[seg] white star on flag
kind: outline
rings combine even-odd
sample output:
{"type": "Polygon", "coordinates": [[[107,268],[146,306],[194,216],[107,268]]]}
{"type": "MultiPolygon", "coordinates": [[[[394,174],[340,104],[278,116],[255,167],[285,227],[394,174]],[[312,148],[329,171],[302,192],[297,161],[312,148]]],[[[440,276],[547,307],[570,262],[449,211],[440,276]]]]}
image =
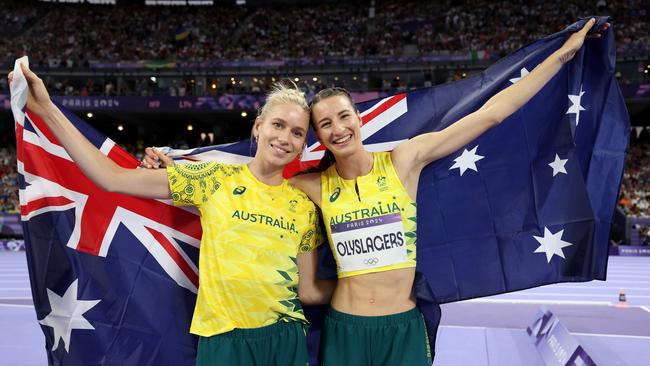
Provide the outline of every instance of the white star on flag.
{"type": "Polygon", "coordinates": [[[548,164],[553,170],[553,176],[555,176],[560,173],[568,174],[566,170],[565,165],[568,160],[569,159],[560,159],[559,155],[557,153],[555,156],[555,160],[552,162],[548,164]]]}
{"type": "Polygon", "coordinates": [[[69,286],[62,298],[48,288],[47,291],[51,312],[43,319],[38,322],[46,326],[52,327],[54,332],[54,344],[52,350],[58,349],[59,340],[63,339],[65,350],[69,352],[70,337],[72,329],[95,329],[83,316],[84,313],[98,304],[101,300],[77,300],[78,279],[69,286]]]}
{"type": "Polygon", "coordinates": [[[520,76],[508,80],[513,84],[514,84],[529,74],[529,72],[525,67],[520,70],[520,76]]]}
{"type": "Polygon", "coordinates": [[[579,94],[577,95],[573,95],[569,94],[568,97],[570,100],[572,104],[568,109],[566,113],[567,114],[576,114],[576,127],[579,123],[579,120],[580,112],[586,110],[583,106],[580,105],[582,96],[586,93],[582,89],[582,85],[581,85],[579,94]]]}
{"type": "Polygon", "coordinates": [[[475,163],[480,160],[484,158],[484,156],[478,155],[476,153],[478,146],[477,144],[470,152],[465,148],[461,155],[453,160],[455,163],[448,169],[450,170],[456,168],[460,169],[460,175],[462,176],[464,172],[468,169],[475,170],[473,171],[478,171],[475,163]]]}
{"type": "Polygon", "coordinates": [[[549,229],[545,227],[544,230],[544,237],[532,236],[541,244],[533,253],[542,253],[542,252],[546,254],[547,262],[550,263],[551,258],[555,255],[565,258],[562,248],[569,246],[574,244],[562,240],[561,238],[564,230],[561,230],[556,233],[555,234],[551,233],[549,229]]]}

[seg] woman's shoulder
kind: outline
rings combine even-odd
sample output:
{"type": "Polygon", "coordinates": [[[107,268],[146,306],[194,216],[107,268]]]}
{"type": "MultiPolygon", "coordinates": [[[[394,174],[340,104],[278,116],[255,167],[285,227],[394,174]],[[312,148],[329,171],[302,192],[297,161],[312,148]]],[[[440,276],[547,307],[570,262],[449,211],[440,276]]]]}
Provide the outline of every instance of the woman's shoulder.
{"type": "Polygon", "coordinates": [[[321,172],[314,172],[312,173],[307,173],[294,176],[289,179],[289,183],[295,187],[303,191],[307,191],[312,186],[317,183],[320,187],[320,180],[321,172]]]}
{"type": "Polygon", "coordinates": [[[316,172],[314,173],[308,173],[295,176],[289,179],[290,185],[296,189],[300,190],[302,192],[318,205],[319,205],[320,201],[320,192],[321,188],[320,179],[321,173],[316,172]]]}

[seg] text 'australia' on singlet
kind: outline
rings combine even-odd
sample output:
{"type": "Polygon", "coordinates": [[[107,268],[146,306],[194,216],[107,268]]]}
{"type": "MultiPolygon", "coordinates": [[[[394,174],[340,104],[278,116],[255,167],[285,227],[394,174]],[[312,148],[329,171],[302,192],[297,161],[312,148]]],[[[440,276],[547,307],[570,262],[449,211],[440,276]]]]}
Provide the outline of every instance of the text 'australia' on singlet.
{"type": "Polygon", "coordinates": [[[389,152],[373,153],[373,166],[370,173],[352,180],[341,179],[334,164],[321,174],[321,209],[331,248],[337,264],[338,278],[402,268],[416,267],[416,203],[409,197],[394,168],[389,152]]]}
{"type": "Polygon", "coordinates": [[[194,334],[208,337],[238,328],[255,328],[273,324],[279,320],[296,320],[306,322],[297,292],[298,281],[297,258],[298,253],[310,251],[322,242],[316,208],[303,192],[292,186],[285,179],[280,186],[270,186],[258,181],[246,165],[230,165],[210,162],[175,165],[166,169],[173,202],[177,205],[193,205],[198,207],[201,216],[202,234],[199,262],[199,289],[190,331],[194,334]]]}

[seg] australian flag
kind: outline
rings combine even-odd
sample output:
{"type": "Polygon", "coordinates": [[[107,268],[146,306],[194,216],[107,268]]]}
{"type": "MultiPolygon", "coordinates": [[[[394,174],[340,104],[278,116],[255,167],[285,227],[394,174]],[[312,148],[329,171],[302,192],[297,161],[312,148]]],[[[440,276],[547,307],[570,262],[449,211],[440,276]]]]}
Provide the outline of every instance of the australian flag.
{"type": "MultiPolygon", "coordinates": [[[[600,39],[588,40],[576,56],[527,104],[501,124],[454,153],[427,166],[420,177],[418,197],[418,281],[415,287],[426,317],[428,304],[461,300],[560,282],[605,279],[609,230],[622,173],[629,132],[628,115],[614,75],[615,55],[612,27],[600,39]]],[[[195,212],[169,206],[169,202],[140,199],[104,192],[85,178],[39,119],[24,109],[24,88],[16,77],[12,89],[21,182],[21,206],[34,302],[45,337],[50,363],[109,364],[193,364],[196,341],[188,332],[198,282],[196,264],[200,226],[195,212]]],[[[519,81],[564,43],[567,37],[586,23],[583,19],[564,30],[522,48],[476,76],[456,82],[357,104],[363,118],[362,137],[369,151],[387,151],[416,135],[443,129],[478,108],[499,91],[519,81]]],[[[171,152],[180,159],[246,162],[252,151],[249,140],[210,148],[171,152]]],[[[70,113],[66,114],[98,149],[125,167],[136,168],[138,162],[70,113]]],[[[311,133],[302,160],[288,167],[287,174],[318,161],[324,150],[311,133]]],[[[608,19],[599,17],[596,29],[608,19]]]]}
{"type": "MultiPolygon", "coordinates": [[[[17,143],[21,212],[33,300],[44,335],[49,365],[194,365],[197,339],[188,332],[198,285],[198,252],[201,230],[197,212],[174,207],[171,202],[142,199],[103,191],[85,177],[41,120],[25,108],[26,84],[20,68],[16,68],[11,90],[17,143]]],[[[110,140],[93,129],[74,115],[62,109],[65,114],[90,141],[107,156],[123,167],[136,168],[140,163],[110,140]]]]}

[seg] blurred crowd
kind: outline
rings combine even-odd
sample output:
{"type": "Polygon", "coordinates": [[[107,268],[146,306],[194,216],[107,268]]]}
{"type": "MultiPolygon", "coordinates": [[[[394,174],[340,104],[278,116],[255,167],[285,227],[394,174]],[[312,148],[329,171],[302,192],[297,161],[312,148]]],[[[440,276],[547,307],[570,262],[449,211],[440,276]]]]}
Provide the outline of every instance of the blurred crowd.
{"type": "Polygon", "coordinates": [[[619,208],[629,217],[650,217],[650,131],[643,130],[638,138],[634,137],[629,147],[621,190],[618,203],[619,208]]]}
{"type": "MultiPolygon", "coordinates": [[[[146,67],[155,69],[190,62],[220,62],[301,59],[316,60],[337,58],[364,59],[369,57],[416,56],[469,53],[483,60],[495,60],[530,42],[562,29],[584,15],[612,15],[618,52],[629,55],[646,55],[650,53],[650,32],[647,0],[507,1],[468,0],[462,1],[404,1],[366,0],[355,2],[337,1],[317,4],[249,7],[226,5],[203,7],[155,7],[126,3],[116,6],[55,4],[32,1],[6,0],[0,23],[6,31],[0,38],[0,61],[8,65],[17,57],[28,54],[31,63],[54,72],[75,69],[75,73],[44,77],[47,87],[54,95],[99,96],[206,96],[213,94],[253,94],[266,92],[273,81],[273,68],[269,67],[265,74],[232,80],[228,77],[202,78],[173,76],[156,80],[149,76],[115,77],[105,73],[84,74],[83,70],[98,62],[113,64],[146,63],[146,67]]],[[[465,71],[443,68],[408,79],[399,76],[323,75],[317,78],[305,75],[298,83],[308,92],[316,92],[322,88],[334,85],[348,88],[353,91],[383,91],[392,93],[444,83],[468,76],[465,71]]],[[[0,94],[7,94],[8,88],[5,76],[0,74],[0,94]]],[[[627,81],[625,72],[619,80],[623,83],[627,81]]]]}
{"type": "Polygon", "coordinates": [[[18,213],[20,206],[18,196],[17,167],[15,150],[12,146],[0,148],[0,212],[18,213]]]}
{"type": "Polygon", "coordinates": [[[205,7],[147,7],[143,5],[100,6],[48,4],[10,0],[2,14],[3,29],[9,29],[0,39],[0,60],[12,60],[24,54],[29,55],[34,63],[51,67],[85,67],[89,61],[122,62],[141,60],[162,60],[170,62],[216,60],[260,60],[294,58],[322,58],[333,57],[360,58],[369,56],[420,55],[449,52],[481,51],[496,57],[503,56],[527,43],[559,30],[582,16],[600,14],[612,15],[615,24],[618,52],[643,54],[650,50],[650,31],[648,25],[648,2],[643,0],[509,1],[468,0],[462,1],[367,1],[284,6],[268,6],[249,8],[234,5],[205,7]]]}
{"type": "MultiPolygon", "coordinates": [[[[639,136],[634,136],[629,147],[621,189],[618,202],[618,208],[629,218],[646,218],[650,216],[650,132],[647,128],[642,131],[639,136]]],[[[641,224],[633,224],[632,229],[638,232],[639,240],[639,244],[644,245],[650,245],[650,226],[641,224]]],[[[634,135],[635,128],[631,131],[634,135]]]]}

